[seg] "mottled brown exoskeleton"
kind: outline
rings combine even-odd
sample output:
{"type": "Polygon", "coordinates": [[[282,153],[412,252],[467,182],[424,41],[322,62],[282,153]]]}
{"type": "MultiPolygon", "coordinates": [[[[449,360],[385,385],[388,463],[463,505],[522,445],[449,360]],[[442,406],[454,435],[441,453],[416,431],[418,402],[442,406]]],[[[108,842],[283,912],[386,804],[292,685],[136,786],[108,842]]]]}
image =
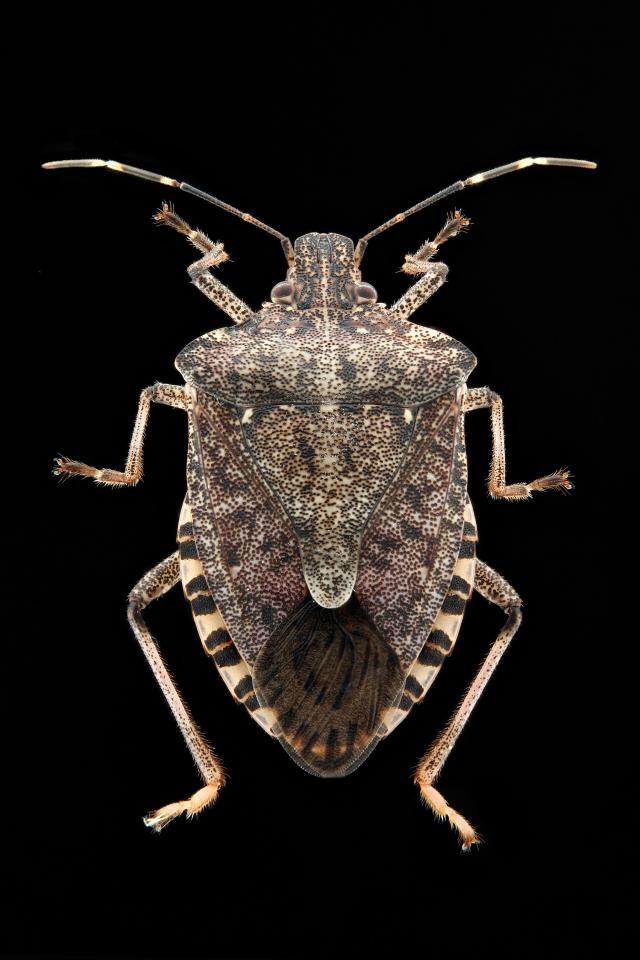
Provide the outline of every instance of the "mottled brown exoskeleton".
{"type": "Polygon", "coordinates": [[[99,469],[65,458],[57,458],[55,473],[84,475],[111,486],[136,484],[141,479],[143,435],[152,401],[178,407],[189,414],[188,490],[179,519],[178,549],[142,578],[130,593],[128,618],[206,784],[188,799],[162,807],[144,819],[156,831],[180,814],[194,815],[215,800],[224,781],[223,769],[182,702],[143,619],[143,608],[181,581],[206,654],[212,658],[232,695],[305,771],[328,778],[351,773],[423,698],[456,641],[467,601],[473,589],[505,611],[506,621],[454,717],[416,767],[415,780],[427,805],[457,830],[465,850],[480,839],[474,830],[433,785],[485,686],[521,621],[521,599],[502,577],[476,557],[477,529],[468,493],[463,414],[489,407],[494,441],[488,492],[497,498],[527,499],[534,490],[570,489],[566,470],[527,483],[507,484],[501,398],[488,388],[466,388],[477,359],[465,346],[441,332],[411,323],[410,317],[445,281],[448,267],[432,259],[439,246],[469,224],[456,210],[437,236],[404,261],[403,271],[420,277],[391,308],[377,302],[376,290],[361,278],[360,265],[368,241],[404,218],[467,186],[535,164],[594,168],[593,162],[553,158],[527,158],[457,182],[379,227],[357,243],[335,233],[309,233],[294,242],[252,217],[184,183],[112,161],[56,161],[44,167],[105,167],[171,186],[210,201],[281,239],[289,271],[256,313],[209,272],[227,259],[223,246],[191,228],[165,203],[155,218],[184,234],[204,256],[188,268],[193,283],[236,324],[205,334],[186,346],[175,361],[186,385],[155,384],[142,392],[125,470],[99,469]]]}

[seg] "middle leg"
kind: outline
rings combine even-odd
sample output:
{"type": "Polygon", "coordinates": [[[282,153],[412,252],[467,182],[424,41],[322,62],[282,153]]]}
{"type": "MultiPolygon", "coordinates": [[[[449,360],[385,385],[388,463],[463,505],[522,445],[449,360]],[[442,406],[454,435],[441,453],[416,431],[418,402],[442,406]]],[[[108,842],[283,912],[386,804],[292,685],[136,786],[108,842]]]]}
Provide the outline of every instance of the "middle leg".
{"type": "Polygon", "coordinates": [[[124,471],[120,471],[107,468],[100,469],[66,457],[59,457],[55,459],[56,466],[53,473],[61,476],[78,475],[92,478],[99,484],[113,486],[135,485],[141,480],[143,473],[143,448],[144,436],[152,402],[159,403],[188,411],[188,398],[187,387],[157,383],[155,385],[145,388],[140,395],[139,404],[124,471]]]}
{"type": "Polygon", "coordinates": [[[467,389],[463,403],[463,412],[466,413],[479,409],[491,408],[492,457],[488,485],[489,494],[493,497],[514,500],[529,499],[533,491],[544,491],[552,489],[567,491],[572,489],[568,470],[560,470],[527,483],[506,483],[506,466],[505,439],[503,419],[503,405],[501,397],[488,387],[467,389]]]}

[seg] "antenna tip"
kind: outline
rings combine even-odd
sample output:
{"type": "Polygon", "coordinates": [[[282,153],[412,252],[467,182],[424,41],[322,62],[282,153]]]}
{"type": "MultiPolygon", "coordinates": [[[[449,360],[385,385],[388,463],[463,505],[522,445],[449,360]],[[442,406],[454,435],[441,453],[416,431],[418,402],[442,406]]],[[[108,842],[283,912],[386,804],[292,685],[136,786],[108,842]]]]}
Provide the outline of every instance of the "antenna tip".
{"type": "Polygon", "coordinates": [[[44,169],[58,169],[75,167],[86,168],[107,166],[107,161],[96,159],[73,159],[71,160],[62,160],[46,162],[40,165],[44,169]]]}
{"type": "Polygon", "coordinates": [[[537,157],[532,160],[533,164],[555,166],[575,167],[587,169],[597,169],[597,163],[586,160],[551,157],[537,157]]]}

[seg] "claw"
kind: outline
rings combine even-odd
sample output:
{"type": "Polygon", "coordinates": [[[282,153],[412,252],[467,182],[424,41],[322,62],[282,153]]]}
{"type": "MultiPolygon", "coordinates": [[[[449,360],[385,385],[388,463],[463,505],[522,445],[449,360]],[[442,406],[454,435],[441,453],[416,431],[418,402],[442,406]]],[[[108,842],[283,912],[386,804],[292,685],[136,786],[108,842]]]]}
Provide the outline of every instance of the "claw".
{"type": "Polygon", "coordinates": [[[60,476],[67,477],[71,475],[78,475],[92,477],[96,477],[100,472],[95,468],[78,461],[76,461],[64,456],[54,458],[55,466],[52,471],[54,476],[60,476]]]}
{"type": "Polygon", "coordinates": [[[53,475],[65,478],[69,476],[73,471],[67,468],[67,465],[75,462],[64,456],[54,457],[54,463],[55,465],[52,471],[53,475]]]}
{"type": "Polygon", "coordinates": [[[563,469],[536,480],[528,485],[529,489],[534,490],[543,491],[555,489],[565,492],[572,490],[574,486],[570,479],[571,475],[569,469],[563,469]]]}
{"type": "Polygon", "coordinates": [[[196,815],[209,805],[215,802],[221,785],[220,781],[216,780],[207,784],[186,800],[171,803],[154,811],[143,818],[144,825],[159,833],[164,827],[174,819],[184,813],[189,818],[196,815]]]}
{"type": "Polygon", "coordinates": [[[445,799],[430,783],[422,781],[418,776],[415,781],[419,786],[422,799],[432,810],[438,819],[446,819],[452,828],[457,832],[462,845],[461,849],[465,852],[471,849],[471,847],[482,842],[482,838],[467,820],[453,808],[449,806],[445,799]]]}

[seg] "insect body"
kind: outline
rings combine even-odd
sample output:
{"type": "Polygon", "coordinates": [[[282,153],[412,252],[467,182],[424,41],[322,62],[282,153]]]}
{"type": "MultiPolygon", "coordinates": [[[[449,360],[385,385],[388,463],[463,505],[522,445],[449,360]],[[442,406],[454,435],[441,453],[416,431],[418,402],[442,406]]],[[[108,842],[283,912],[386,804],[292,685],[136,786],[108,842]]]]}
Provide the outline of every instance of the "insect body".
{"type": "MultiPolygon", "coordinates": [[[[465,850],[479,839],[472,826],[435,790],[435,780],[489,678],[521,621],[521,598],[505,580],[476,557],[477,531],[467,491],[464,413],[490,408],[494,448],[488,491],[495,497],[524,500],[535,490],[570,488],[566,470],[528,483],[506,484],[501,399],[488,388],[466,388],[477,359],[465,346],[445,334],[410,322],[410,317],[444,282],[448,268],[432,259],[441,244],[467,227],[468,221],[456,210],[436,237],[406,259],[404,271],[420,278],[391,308],[377,302],[375,288],[362,280],[360,266],[367,241],[409,214],[465,186],[538,162],[593,167],[585,161],[537,159],[519,162],[461,181],[378,228],[358,243],[334,233],[311,233],[294,243],[247,214],[239,214],[282,240],[289,271],[256,314],[209,272],[227,259],[223,247],[188,226],[166,203],[155,218],[184,234],[204,255],[188,269],[194,282],[236,325],[207,333],[184,348],[175,362],[185,386],[156,385],[143,391],[125,471],[101,470],[62,457],[57,460],[56,473],[85,475],[110,485],[135,484],[142,475],[142,437],[152,401],[179,407],[188,413],[189,441],[186,496],[179,519],[178,550],[146,575],[130,594],[129,619],[206,783],[190,799],[165,806],[144,819],[157,830],[182,812],[192,816],[215,799],[225,778],[220,764],[196,727],[171,680],[143,619],[143,607],[181,581],[206,653],[212,658],[231,693],[307,772],[326,777],[350,774],[421,700],[455,644],[467,601],[474,589],[504,610],[507,619],[457,712],[416,768],[415,780],[426,803],[458,831],[465,850]]],[[[185,184],[109,161],[61,161],[47,166],[102,165],[175,186],[235,211],[185,184]]]]}

